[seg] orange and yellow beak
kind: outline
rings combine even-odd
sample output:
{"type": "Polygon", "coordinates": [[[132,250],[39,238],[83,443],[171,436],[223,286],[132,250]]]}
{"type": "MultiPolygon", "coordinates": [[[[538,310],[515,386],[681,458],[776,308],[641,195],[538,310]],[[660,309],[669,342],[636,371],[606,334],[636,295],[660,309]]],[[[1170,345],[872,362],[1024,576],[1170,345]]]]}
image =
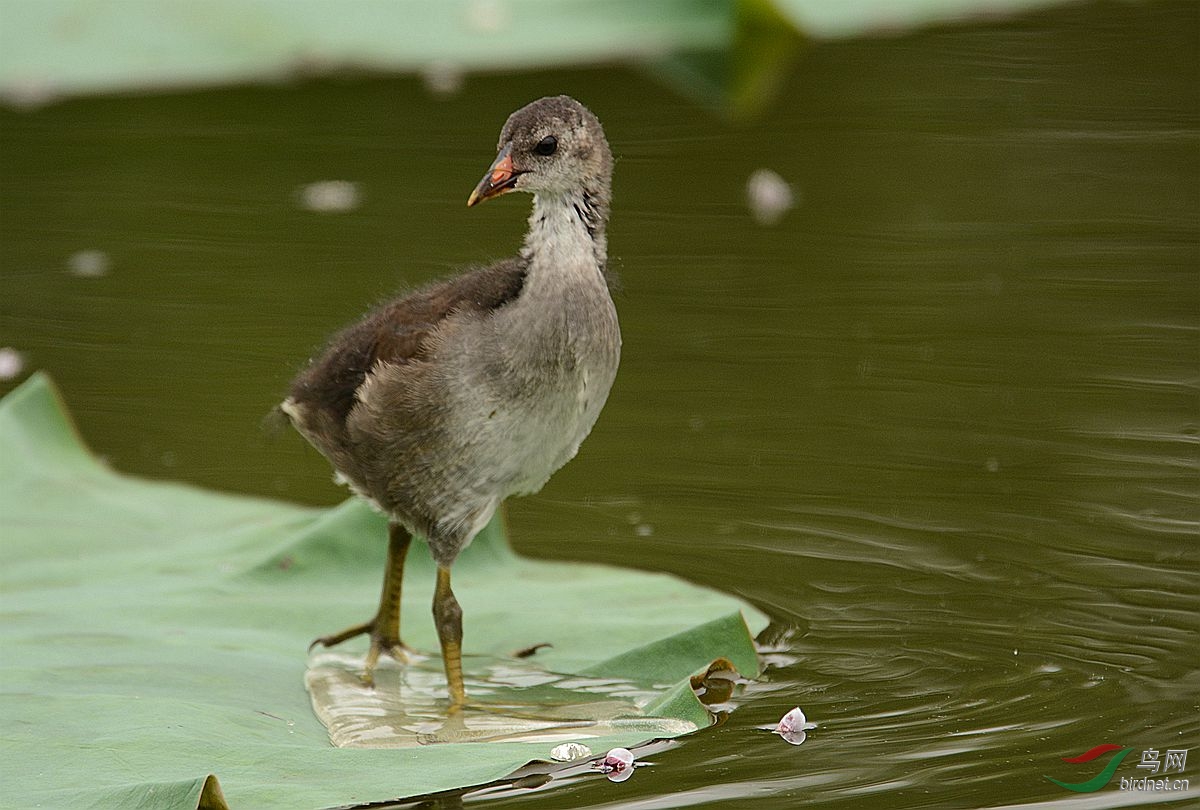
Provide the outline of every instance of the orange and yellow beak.
{"type": "Polygon", "coordinates": [[[511,156],[511,144],[503,147],[492,164],[488,171],[470,195],[467,203],[468,207],[511,191],[514,187],[519,176],[525,172],[514,168],[511,156]]]}

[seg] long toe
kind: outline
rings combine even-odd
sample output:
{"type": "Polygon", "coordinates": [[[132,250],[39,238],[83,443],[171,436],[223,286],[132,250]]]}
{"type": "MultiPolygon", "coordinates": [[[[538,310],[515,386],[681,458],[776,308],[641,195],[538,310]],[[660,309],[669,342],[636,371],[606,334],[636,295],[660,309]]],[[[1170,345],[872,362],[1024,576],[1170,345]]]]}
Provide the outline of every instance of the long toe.
{"type": "Polygon", "coordinates": [[[312,641],[307,649],[311,652],[318,645],[326,648],[334,646],[359,635],[373,633],[376,622],[372,620],[367,622],[349,627],[336,633],[320,637],[312,641]]]}

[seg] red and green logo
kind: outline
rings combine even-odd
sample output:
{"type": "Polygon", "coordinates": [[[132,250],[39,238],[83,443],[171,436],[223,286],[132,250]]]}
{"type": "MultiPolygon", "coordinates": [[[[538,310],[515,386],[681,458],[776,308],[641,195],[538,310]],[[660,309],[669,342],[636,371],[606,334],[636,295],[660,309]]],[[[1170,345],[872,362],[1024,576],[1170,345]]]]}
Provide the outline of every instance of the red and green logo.
{"type": "Polygon", "coordinates": [[[1075,783],[1064,782],[1049,776],[1044,777],[1062,788],[1081,793],[1097,791],[1109,783],[1118,767],[1127,755],[1135,749],[1112,744],[1103,744],[1095,747],[1075,757],[1061,758],[1065,762],[1073,764],[1090,762],[1104,755],[1114,751],[1119,751],[1097,775],[1083,782],[1075,783]]]}

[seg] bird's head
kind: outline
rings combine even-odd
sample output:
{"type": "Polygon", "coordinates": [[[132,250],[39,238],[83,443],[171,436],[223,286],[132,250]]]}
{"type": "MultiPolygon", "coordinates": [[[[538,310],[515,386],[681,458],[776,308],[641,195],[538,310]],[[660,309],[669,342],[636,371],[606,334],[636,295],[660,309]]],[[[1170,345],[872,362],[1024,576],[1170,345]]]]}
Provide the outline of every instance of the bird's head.
{"type": "Polygon", "coordinates": [[[514,190],[547,195],[568,195],[574,192],[588,191],[607,198],[612,169],[612,156],[602,128],[597,118],[579,102],[566,95],[539,99],[514,112],[503,126],[498,146],[498,155],[467,201],[470,206],[514,190]]]}

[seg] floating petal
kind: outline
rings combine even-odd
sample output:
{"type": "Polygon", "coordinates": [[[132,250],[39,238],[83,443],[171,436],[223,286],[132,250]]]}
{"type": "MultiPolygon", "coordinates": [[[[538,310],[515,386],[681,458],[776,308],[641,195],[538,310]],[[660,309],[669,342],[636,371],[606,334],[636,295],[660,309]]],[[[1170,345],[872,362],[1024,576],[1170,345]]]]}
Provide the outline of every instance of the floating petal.
{"type": "Polygon", "coordinates": [[[635,757],[628,749],[620,748],[614,748],[607,753],[604,758],[592,764],[592,768],[604,774],[610,781],[619,782],[624,781],[631,776],[635,767],[635,757]]]}

